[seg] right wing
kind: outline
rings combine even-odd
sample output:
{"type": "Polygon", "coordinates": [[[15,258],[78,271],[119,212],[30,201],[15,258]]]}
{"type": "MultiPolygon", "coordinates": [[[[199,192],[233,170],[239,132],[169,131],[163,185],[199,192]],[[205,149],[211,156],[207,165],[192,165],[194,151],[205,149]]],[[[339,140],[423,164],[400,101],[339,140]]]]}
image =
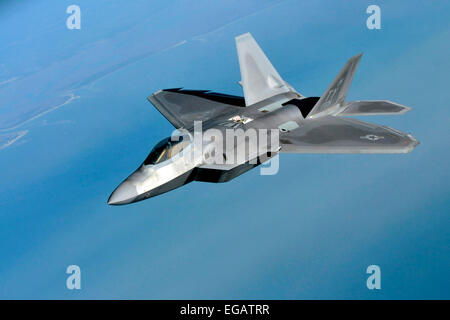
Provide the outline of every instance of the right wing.
{"type": "Polygon", "coordinates": [[[390,101],[382,100],[375,100],[371,101],[352,101],[343,106],[342,110],[337,113],[340,116],[354,116],[377,115],[388,115],[403,114],[411,110],[411,108],[406,106],[401,105],[390,101]]]}
{"type": "Polygon", "coordinates": [[[407,153],[420,143],[411,135],[403,133],[391,128],[368,123],[353,119],[343,118],[332,116],[325,116],[315,120],[305,121],[302,126],[292,131],[284,133],[280,132],[280,142],[281,148],[280,152],[285,153],[407,153]]]}
{"type": "Polygon", "coordinates": [[[222,115],[227,119],[227,115],[237,113],[241,107],[245,106],[244,99],[241,97],[211,92],[206,90],[183,90],[178,88],[176,89],[170,89],[160,90],[147,98],[162,114],[170,122],[177,128],[182,128],[189,129],[193,127],[194,121],[201,121],[205,122],[211,119],[220,119],[222,115]]]}

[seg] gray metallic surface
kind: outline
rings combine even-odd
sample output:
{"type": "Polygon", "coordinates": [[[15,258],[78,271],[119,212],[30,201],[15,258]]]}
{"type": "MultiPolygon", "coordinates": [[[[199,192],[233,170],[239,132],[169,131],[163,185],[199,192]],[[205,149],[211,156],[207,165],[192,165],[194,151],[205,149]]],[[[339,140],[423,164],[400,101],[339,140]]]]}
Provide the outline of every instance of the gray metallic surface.
{"type": "Polygon", "coordinates": [[[411,110],[411,108],[406,106],[401,105],[390,101],[382,100],[374,101],[355,101],[349,102],[341,109],[343,110],[337,114],[347,116],[370,115],[388,115],[403,114],[411,110]]]}
{"type": "Polygon", "coordinates": [[[327,116],[314,120],[308,120],[304,122],[302,127],[289,133],[280,133],[281,152],[284,153],[406,153],[411,151],[419,143],[413,137],[395,130],[388,127],[376,125],[353,119],[347,119],[331,116],[327,116]]]}
{"type": "Polygon", "coordinates": [[[325,112],[329,109],[335,106],[339,107],[343,104],[347,93],[349,89],[358,65],[361,58],[362,54],[358,54],[358,55],[351,57],[340,72],[325,92],[315,106],[308,116],[310,118],[316,117],[320,114],[325,112]]]}
{"type": "Polygon", "coordinates": [[[243,108],[209,100],[195,96],[177,92],[165,91],[160,90],[147,98],[175,127],[189,129],[193,127],[194,121],[199,120],[206,122],[211,119],[217,118],[225,114],[231,114],[236,113],[243,108]]]}
{"type": "Polygon", "coordinates": [[[356,115],[400,114],[407,112],[411,108],[388,101],[354,101],[346,103],[345,98],[362,54],[352,57],[320,98],[305,98],[283,80],[270,63],[249,33],[237,39],[239,58],[241,65],[242,82],[245,90],[250,96],[245,99],[239,97],[217,94],[212,97],[205,91],[193,91],[176,89],[160,90],[147,98],[177,129],[187,129],[189,138],[183,152],[173,151],[175,155],[150,163],[145,163],[116,188],[108,200],[109,204],[126,204],[149,198],[174,189],[192,181],[226,182],[257,166],[262,162],[278,153],[407,153],[420,143],[412,136],[388,127],[342,117],[356,115]],[[245,158],[232,163],[209,163],[205,160],[217,149],[225,153],[220,155],[224,160],[228,151],[234,151],[246,144],[245,139],[237,140],[230,145],[224,139],[226,130],[241,129],[278,129],[280,146],[274,152],[268,147],[255,151],[245,150],[245,158]],[[194,152],[195,145],[192,141],[194,121],[202,121],[202,129],[216,129],[224,137],[216,139],[201,137],[202,153],[194,152]]]}

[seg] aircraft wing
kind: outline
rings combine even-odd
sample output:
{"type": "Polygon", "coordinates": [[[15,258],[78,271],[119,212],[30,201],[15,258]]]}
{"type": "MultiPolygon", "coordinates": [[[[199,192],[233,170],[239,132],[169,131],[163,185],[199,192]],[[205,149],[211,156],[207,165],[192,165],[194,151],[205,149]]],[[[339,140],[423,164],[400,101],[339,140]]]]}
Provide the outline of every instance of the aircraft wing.
{"type": "Polygon", "coordinates": [[[280,132],[280,142],[281,148],[280,152],[285,153],[407,153],[420,143],[411,135],[403,133],[391,128],[368,123],[354,119],[343,118],[332,116],[325,116],[316,120],[305,121],[302,126],[292,131],[286,132],[280,132]]]}
{"type": "Polygon", "coordinates": [[[193,127],[194,121],[201,121],[206,122],[211,119],[220,119],[222,114],[227,120],[230,114],[235,114],[239,112],[240,108],[245,106],[245,100],[241,97],[217,93],[206,90],[185,90],[178,88],[174,89],[169,89],[161,90],[148,97],[148,100],[161,112],[163,116],[177,128],[182,128],[189,129],[193,127]]]}

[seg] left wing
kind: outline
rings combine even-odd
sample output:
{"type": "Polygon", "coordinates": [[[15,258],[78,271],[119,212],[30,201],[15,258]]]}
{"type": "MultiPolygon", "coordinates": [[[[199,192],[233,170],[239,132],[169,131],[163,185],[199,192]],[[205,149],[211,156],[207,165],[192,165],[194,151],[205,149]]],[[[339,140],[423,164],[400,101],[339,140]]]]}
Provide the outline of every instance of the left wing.
{"type": "Polygon", "coordinates": [[[302,126],[292,131],[286,132],[280,132],[280,142],[281,148],[280,152],[285,153],[407,153],[420,143],[411,135],[403,133],[389,127],[376,125],[353,119],[349,119],[332,116],[325,116],[316,120],[305,121],[302,126]]]}
{"type": "Polygon", "coordinates": [[[193,127],[194,121],[201,121],[205,122],[211,119],[219,119],[222,115],[228,120],[228,115],[238,113],[241,107],[245,106],[245,100],[241,97],[217,93],[206,90],[185,90],[177,88],[171,89],[160,90],[147,98],[163,115],[166,119],[174,125],[177,129],[182,128],[189,129],[193,127]]]}

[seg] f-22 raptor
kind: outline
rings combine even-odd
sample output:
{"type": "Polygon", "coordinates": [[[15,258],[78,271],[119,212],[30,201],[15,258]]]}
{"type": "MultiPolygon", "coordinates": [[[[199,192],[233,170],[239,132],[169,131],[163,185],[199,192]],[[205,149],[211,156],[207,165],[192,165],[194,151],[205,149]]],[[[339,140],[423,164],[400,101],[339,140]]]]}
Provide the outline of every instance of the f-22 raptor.
{"type": "Polygon", "coordinates": [[[108,204],[113,205],[129,204],[161,194],[179,187],[192,181],[223,182],[228,181],[238,176],[280,153],[369,153],[407,153],[420,143],[412,136],[388,127],[364,122],[347,116],[390,115],[406,113],[411,108],[385,100],[361,101],[345,101],[346,96],[362,54],[351,57],[321,97],[305,97],[284,81],[253,38],[249,32],[235,38],[241,74],[240,83],[243,89],[244,97],[217,93],[206,90],[185,90],[180,88],[159,90],[147,98],[180,133],[177,137],[165,138],[156,145],[139,168],[121,183],[109,197],[108,204]],[[267,130],[278,133],[278,140],[273,143],[264,142],[264,148],[245,148],[245,155],[239,160],[230,161],[226,159],[229,152],[237,151],[246,140],[237,143],[235,138],[225,143],[225,138],[216,138],[210,135],[203,135],[195,142],[195,123],[201,121],[202,130],[214,129],[216,133],[222,133],[228,130],[267,130]],[[224,158],[222,162],[218,161],[210,162],[211,158],[224,158]],[[261,160],[263,154],[265,159],[261,160]]]}

